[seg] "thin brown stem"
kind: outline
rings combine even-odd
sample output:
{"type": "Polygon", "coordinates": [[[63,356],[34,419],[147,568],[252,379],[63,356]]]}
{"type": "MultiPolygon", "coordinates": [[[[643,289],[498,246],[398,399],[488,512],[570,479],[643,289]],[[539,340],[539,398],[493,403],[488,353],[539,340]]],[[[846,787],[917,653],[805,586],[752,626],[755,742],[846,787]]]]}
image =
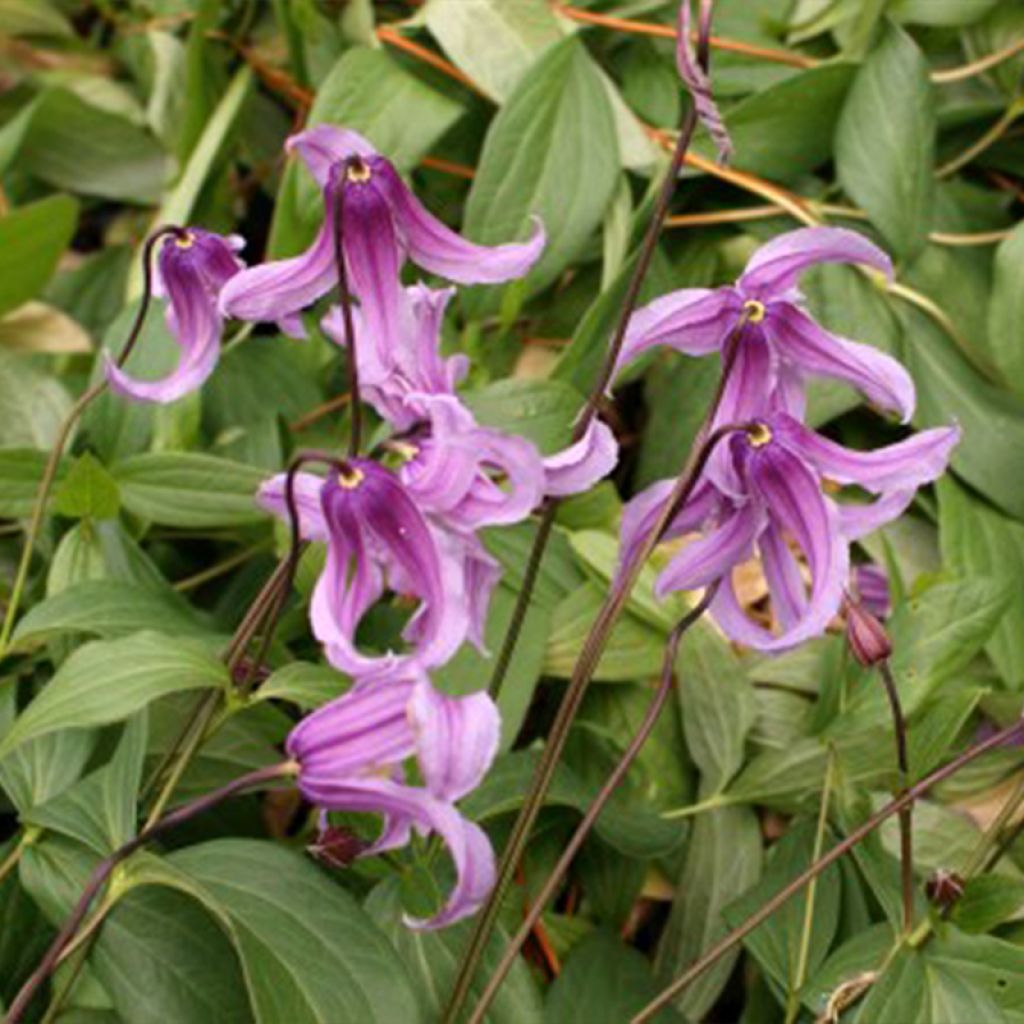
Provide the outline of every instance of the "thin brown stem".
{"type": "MultiPolygon", "coordinates": [[[[877,669],[882,680],[892,715],[895,738],[899,784],[898,796],[905,794],[909,787],[910,774],[908,751],[908,726],[888,659],[878,662],[877,669]]],[[[908,805],[899,811],[901,883],[902,894],[903,928],[908,934],[913,924],[914,888],[912,805],[908,805]]]]}
{"type": "Polygon", "coordinates": [[[660,680],[640,727],[610,775],[590,805],[572,837],[532,903],[518,931],[511,940],[469,1019],[469,1024],[481,1024],[487,1011],[497,994],[504,980],[547,905],[564,878],[576,855],[595,824],[600,814],[619,786],[651,733],[672,690],[679,645],[684,635],[706,611],[717,589],[717,584],[707,589],[700,602],[672,629],[666,644],[660,680]]]}
{"type": "Polygon", "coordinates": [[[294,775],[298,766],[293,762],[285,762],[249,773],[177,809],[142,831],[135,837],[101,860],[92,873],[72,912],[62,926],[40,963],[24,984],[11,1005],[5,1018],[5,1024],[18,1024],[36,993],[56,967],[66,947],[73,941],[95,898],[101,892],[114,869],[134,852],[159,835],[206,811],[227,799],[249,788],[279,778],[294,775]]]}
{"type": "Polygon", "coordinates": [[[982,755],[1024,732],[1024,720],[1020,720],[960,754],[946,765],[934,771],[882,808],[793,880],[703,955],[635,1016],[628,1024],[645,1024],[693,982],[807,885],[890,818],[926,794],[931,787],[948,778],[982,755]]]}

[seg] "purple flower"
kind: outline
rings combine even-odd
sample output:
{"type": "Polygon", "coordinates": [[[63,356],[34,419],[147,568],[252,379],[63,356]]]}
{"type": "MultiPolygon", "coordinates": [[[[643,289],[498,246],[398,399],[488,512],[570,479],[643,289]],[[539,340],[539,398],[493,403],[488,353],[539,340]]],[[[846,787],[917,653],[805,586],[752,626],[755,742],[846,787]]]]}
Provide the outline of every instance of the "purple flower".
{"type": "Polygon", "coordinates": [[[109,353],[104,353],[106,375],[112,389],[126,397],[146,402],[169,403],[200,387],[214,370],[219,357],[223,321],[218,309],[218,295],[226,283],[244,267],[235,254],[245,243],[237,236],[224,237],[196,228],[189,228],[166,238],[161,245],[158,261],[155,293],[170,299],[166,315],[168,327],[181,349],[181,357],[175,370],[165,378],[153,381],[142,381],[131,377],[116,365],[109,353]]]}
{"type": "Polygon", "coordinates": [[[544,493],[549,496],[562,497],[584,492],[609,474],[616,466],[618,459],[618,447],[613,433],[607,425],[595,417],[590,423],[582,438],[565,449],[543,459],[545,476],[544,493]]]}
{"type": "MultiPolygon", "coordinates": [[[[354,458],[341,472],[334,471],[325,479],[303,473],[296,474],[294,492],[302,537],[327,543],[327,562],[312,597],[311,618],[313,633],[324,646],[328,660],[340,670],[358,675],[415,661],[427,668],[445,663],[469,636],[480,646],[489,599],[500,570],[475,537],[446,531],[431,523],[395,474],[371,461],[354,458]],[[367,654],[358,649],[355,636],[364,615],[389,590],[415,599],[419,603],[402,636],[412,647],[408,653],[367,654]]],[[[257,499],[269,510],[287,520],[284,473],[264,483],[257,499]]]]}
{"type": "Polygon", "coordinates": [[[892,606],[891,592],[887,572],[881,567],[872,563],[855,566],[853,573],[854,593],[857,599],[871,614],[880,619],[885,619],[891,614],[892,606]]]}
{"type": "Polygon", "coordinates": [[[378,840],[364,849],[352,849],[359,857],[407,846],[414,828],[421,835],[438,834],[449,848],[458,879],[441,912],[429,919],[405,920],[413,928],[440,928],[473,913],[487,897],[494,883],[494,854],[485,832],[462,816],[453,804],[479,784],[491,765],[497,749],[501,722],[495,705],[485,692],[455,699],[437,693],[422,670],[410,666],[403,672],[369,678],[301,721],[287,738],[287,752],[299,765],[298,786],[305,799],[323,809],[384,815],[384,826],[378,840]],[[411,786],[404,782],[404,763],[415,756],[423,786],[411,786]]]}
{"type": "MultiPolygon", "coordinates": [[[[714,101],[709,77],[699,62],[691,40],[691,23],[690,0],[682,0],[679,10],[676,56],[677,67],[681,78],[691,93],[698,117],[708,131],[716,146],[719,162],[726,163],[733,151],[732,143],[718,108],[714,101]]],[[[712,10],[711,0],[700,0],[700,38],[709,39],[712,10]]]]}
{"type": "MultiPolygon", "coordinates": [[[[811,431],[785,412],[776,412],[723,443],[740,493],[724,492],[706,474],[665,535],[671,539],[698,531],[701,535],[673,557],[656,582],[658,595],[721,583],[709,608],[723,630],[736,642],[765,651],[782,651],[823,632],[840,607],[849,576],[849,544],[904,512],[917,488],[942,474],[960,434],[956,427],[927,430],[899,443],[870,452],[854,452],[811,431]],[[741,608],[732,583],[732,569],[751,557],[757,549],[781,631],[777,636],[751,621],[741,608]],[[822,491],[823,477],[842,485],[856,485],[878,497],[872,503],[839,505],[822,491]],[[803,571],[789,545],[791,540],[802,553],[811,584],[805,588],[803,571]]],[[[656,521],[672,484],[665,480],[637,497],[623,512],[621,560],[628,561],[656,521]]]]}
{"type": "Polygon", "coordinates": [[[338,284],[333,239],[340,206],[343,225],[343,245],[349,281],[360,302],[365,326],[380,346],[391,347],[409,330],[408,304],[403,302],[400,272],[406,256],[425,269],[459,283],[494,283],[522,276],[537,261],[545,243],[540,223],[528,242],[491,247],[470,243],[432,216],[406,187],[391,163],[358,134],[328,125],[320,125],[290,138],[286,148],[299,152],[323,192],[325,219],[312,246],[298,257],[263,264],[239,275],[222,294],[221,307],[226,314],[246,321],[289,320],[338,284]]]}
{"type": "Polygon", "coordinates": [[[753,420],[766,408],[783,408],[795,416],[803,416],[803,379],[809,375],[835,378],[855,387],[880,408],[897,412],[904,422],[910,420],[915,400],[914,384],[905,369],[894,359],[872,347],[835,336],[818,325],[803,308],[796,282],[803,271],[816,264],[840,262],[868,265],[891,277],[891,262],[884,253],[861,235],[841,228],[804,228],[775,237],[756,252],[735,285],[712,289],[683,289],[655,300],[632,316],[620,359],[620,366],[656,345],[667,345],[692,356],[704,355],[723,348],[741,322],[733,370],[728,379],[715,425],[753,420]]]}

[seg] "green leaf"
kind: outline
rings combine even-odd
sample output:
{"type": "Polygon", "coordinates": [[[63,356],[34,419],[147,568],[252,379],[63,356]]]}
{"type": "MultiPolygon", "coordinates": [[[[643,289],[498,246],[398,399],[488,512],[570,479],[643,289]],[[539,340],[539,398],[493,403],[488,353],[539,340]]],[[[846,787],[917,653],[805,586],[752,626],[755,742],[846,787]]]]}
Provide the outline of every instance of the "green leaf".
{"type": "Polygon", "coordinates": [[[952,912],[952,920],[962,931],[979,934],[990,931],[1002,923],[1019,918],[1024,910],[1024,879],[1007,877],[994,874],[986,874],[971,878],[967,882],[963,896],[955,905],[952,912]]]}
{"type": "Polygon", "coordinates": [[[544,52],[563,38],[558,21],[551,8],[541,0],[523,0],[511,4],[496,0],[464,0],[455,4],[439,0],[430,0],[420,13],[427,27],[449,59],[489,96],[500,103],[509,97],[518,83],[544,52]]]}
{"type": "Polygon", "coordinates": [[[999,4],[999,0],[893,0],[887,7],[887,13],[900,22],[932,26],[957,27],[971,24],[981,19],[999,4]]]}
{"type": "MultiPolygon", "coordinates": [[[[307,129],[321,123],[336,124],[361,133],[402,171],[410,170],[463,114],[463,107],[448,96],[432,88],[399,65],[383,50],[356,46],[345,52],[320,86],[306,122],[307,129]]],[[[285,173],[277,200],[269,250],[275,258],[296,253],[311,241],[316,227],[323,217],[323,200],[309,173],[294,160],[285,173]]]]}
{"type": "Polygon", "coordinates": [[[12,211],[0,220],[0,316],[38,296],[56,268],[58,260],[70,242],[78,220],[79,205],[71,196],[54,195],[12,211]]]}
{"type": "Polygon", "coordinates": [[[63,15],[46,0],[0,0],[0,34],[11,36],[40,36],[73,37],[74,31],[63,15]]]}
{"type": "MultiPolygon", "coordinates": [[[[30,516],[38,492],[39,482],[49,456],[48,452],[35,449],[6,448],[0,451],[0,516],[13,519],[30,516]]],[[[68,471],[68,460],[62,460],[59,464],[56,478],[59,483],[68,471]]]]}
{"type": "Polygon", "coordinates": [[[184,602],[173,601],[149,588],[137,584],[114,579],[101,579],[76,583],[32,607],[19,622],[12,641],[23,648],[60,634],[81,633],[104,639],[114,639],[147,629],[182,636],[209,636],[210,632],[184,602]]]}
{"type": "Polygon", "coordinates": [[[240,958],[254,1016],[260,1024],[332,1024],[337,1021],[357,1020],[375,1024],[415,1023],[423,1019],[402,962],[384,936],[344,889],[334,884],[300,854],[272,843],[226,838],[181,850],[167,858],[167,865],[183,879],[182,888],[197,896],[228,930],[240,958]]]}
{"type": "Polygon", "coordinates": [[[54,493],[53,500],[54,511],[63,516],[75,518],[106,519],[115,518],[119,511],[119,495],[117,484],[103,465],[90,453],[86,453],[73,463],[64,480],[54,493]]]}
{"type": "MultiPolygon", "coordinates": [[[[611,931],[600,929],[590,935],[574,948],[547,995],[544,1017],[547,1024],[563,1024],[568,1021],[585,1021],[589,1024],[618,1024],[629,1019],[647,1005],[659,992],[646,958],[611,931]]],[[[680,1024],[683,1018],[670,1007],[650,1018],[658,1024],[680,1024]]]]}
{"type": "MultiPolygon", "coordinates": [[[[662,984],[668,984],[729,930],[722,911],[726,906],[756,883],[761,874],[762,844],[757,816],[749,808],[725,808],[697,817],[688,843],[686,855],[669,918],[659,943],[655,963],[657,977],[662,984]]],[[[712,1007],[725,987],[739,954],[737,949],[725,955],[673,1001],[673,1006],[688,1020],[701,1020],[712,1007]]]]}
{"type": "MultiPolygon", "coordinates": [[[[568,39],[550,48],[520,83],[489,127],[466,208],[465,233],[478,243],[499,244],[525,238],[531,232],[531,217],[540,216],[548,236],[544,253],[526,279],[530,295],[552,282],[598,231],[617,181],[618,163],[614,121],[605,90],[589,55],[577,40],[568,39]],[[573,190],[566,192],[566,182],[574,182],[573,190]]],[[[481,302],[469,303],[479,316],[481,302]]]]}
{"type": "Polygon", "coordinates": [[[934,189],[935,111],[928,64],[912,39],[896,26],[889,25],[880,43],[872,49],[853,82],[836,130],[835,153],[839,181],[852,199],[865,209],[892,249],[904,258],[910,258],[924,246],[931,226],[934,189]]]}
{"type": "Polygon", "coordinates": [[[304,710],[312,710],[343,694],[351,684],[347,678],[331,667],[307,662],[293,662],[276,671],[261,685],[254,695],[255,700],[283,700],[295,704],[304,710]]]}
{"type": "MultiPolygon", "coordinates": [[[[21,986],[38,964],[52,939],[52,933],[42,915],[22,886],[16,871],[12,871],[0,881],[0,1007],[8,1006],[15,997],[21,986]]],[[[0,861],[10,855],[17,840],[12,840],[0,846],[0,861]]]]}
{"type": "Polygon", "coordinates": [[[244,525],[265,521],[266,513],[256,504],[255,495],[265,476],[264,470],[201,453],[151,453],[132,457],[114,465],[113,473],[120,487],[123,505],[132,513],[148,521],[164,525],[198,529],[203,528],[244,525]]]}
{"type": "Polygon", "coordinates": [[[964,578],[983,576],[1002,582],[1011,590],[1011,604],[985,647],[1007,685],[1015,689],[1024,688],[1024,637],[1018,627],[1024,615],[1024,594],[1018,584],[1024,575],[1024,525],[1002,515],[969,495],[949,479],[939,482],[940,538],[944,563],[964,578]]]}
{"type": "Polygon", "coordinates": [[[29,740],[66,728],[82,728],[124,720],[160,696],[184,690],[227,687],[228,679],[225,667],[197,643],[144,631],[122,640],[91,642],[75,652],[18,718],[0,745],[0,757],[29,740]]]}
{"type": "Polygon", "coordinates": [[[523,437],[534,443],[543,455],[550,455],[567,447],[571,441],[573,421],[583,402],[583,398],[572,386],[556,380],[530,380],[510,378],[493,383],[478,391],[465,392],[461,397],[482,425],[501,431],[523,437]]]}
{"type": "Polygon", "coordinates": [[[0,353],[0,444],[5,448],[49,448],[55,441],[71,405],[70,397],[57,379],[36,369],[29,357],[0,353]]]}
{"type": "Polygon", "coordinates": [[[1019,395],[1024,396],[1024,352],[1020,343],[1020,329],[1024,319],[1024,225],[1020,225],[997,247],[994,264],[994,276],[988,309],[988,340],[989,350],[1009,387],[1019,395]]]}
{"type": "Polygon", "coordinates": [[[159,202],[167,170],[166,157],[153,137],[124,118],[92,106],[65,89],[52,89],[42,97],[22,144],[20,161],[25,170],[55,187],[78,193],[129,203],[142,205],[159,202]]]}
{"type": "MultiPolygon", "coordinates": [[[[472,927],[472,921],[464,921],[438,931],[413,930],[403,923],[401,896],[398,879],[389,879],[374,888],[365,902],[366,911],[389,939],[408,970],[419,1002],[422,1018],[426,1021],[439,1020],[445,1008],[445,1001],[452,988],[472,927]]],[[[539,994],[525,961],[518,957],[486,1015],[490,1024],[540,1024],[542,1017],[539,994]]],[[[508,940],[507,934],[499,925],[487,944],[471,992],[469,1005],[473,1005],[500,959],[508,940]]]]}

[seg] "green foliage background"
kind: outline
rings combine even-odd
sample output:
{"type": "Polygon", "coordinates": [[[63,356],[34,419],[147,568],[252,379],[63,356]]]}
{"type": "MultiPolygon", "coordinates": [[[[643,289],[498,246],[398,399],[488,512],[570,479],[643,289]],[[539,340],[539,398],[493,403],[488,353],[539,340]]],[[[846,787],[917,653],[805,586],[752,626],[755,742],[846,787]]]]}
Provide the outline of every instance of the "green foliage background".
{"type": "MultiPolygon", "coordinates": [[[[446,343],[474,357],[470,400],[479,417],[557,451],[599,363],[683,101],[665,31],[675,11],[661,0],[579,3],[569,12],[539,0],[0,0],[0,581],[8,590],[44,459],[73,400],[97,374],[97,350],[122,344],[141,295],[140,244],[153,225],[176,221],[245,235],[249,261],[301,251],[320,216],[317,190],[281,146],[297,125],[327,121],[358,129],[394,160],[432,210],[484,243],[525,236],[533,213],[544,218],[551,244],[525,283],[462,292],[446,343]],[[592,23],[593,14],[638,20],[662,33],[592,23]]],[[[910,720],[912,771],[919,778],[990,726],[1020,715],[1024,685],[1024,279],[1022,55],[959,70],[1024,41],[1021,0],[718,0],[715,21],[714,84],[737,149],[730,169],[716,169],[708,139],[697,139],[644,293],[731,281],[757,243],[802,221],[846,224],[873,235],[897,260],[897,285],[888,289],[850,267],[820,268],[804,282],[813,311],[832,329],[902,357],[920,390],[916,427],[958,421],[965,432],[949,477],[865,547],[895,583],[894,670],[910,720]]],[[[104,396],[89,412],[62,467],[21,619],[0,670],[0,1001],[11,1000],[99,858],[135,833],[153,798],[151,780],[199,701],[216,708],[216,731],[198,748],[174,793],[178,803],[274,760],[295,716],[341,692],[346,681],[319,662],[303,616],[319,555],[310,551],[272,656],[274,672],[249,701],[238,700],[216,655],[285,545],[251,495],[297,446],[333,446],[345,435],[344,367],[311,321],[309,342],[231,329],[221,364],[203,393],[158,410],[104,396]]],[[[497,1024],[624,1021],[702,951],[885,799],[896,779],[884,693],[848,660],[835,634],[774,661],[738,655],[708,626],[684,641],[675,700],[573,869],[566,896],[543,918],[543,938],[511,974],[488,1019],[497,1024]]],[[[68,1024],[437,1021],[467,930],[417,935],[399,924],[402,911],[430,909],[446,879],[429,849],[331,874],[302,855],[313,824],[276,796],[240,798],[119,868],[104,925],[51,986],[55,1019],[68,1024]]],[[[661,1020],[812,1021],[844,979],[885,966],[849,1018],[862,1024],[1024,1022],[1024,851],[1011,850],[919,948],[896,947],[899,905],[895,831],[886,828],[748,940],[683,995],[661,1020]]],[[[501,841],[528,781],[538,738],[612,575],[621,499],[679,470],[715,382],[714,365],[663,354],[625,381],[611,414],[625,451],[616,480],[564,505],[503,699],[503,756],[464,810],[501,841]]],[[[639,724],[678,607],[657,604],[647,572],[611,641],[578,724],[504,923],[513,927],[590,798],[639,724]]],[[[966,868],[989,819],[1019,781],[1024,752],[1004,747],[941,787],[916,813],[918,872],[966,868]]],[[[897,433],[837,386],[813,393],[813,421],[854,446],[891,440],[897,433]]],[[[508,621],[532,532],[521,526],[487,537],[506,570],[487,631],[494,650],[508,621]]],[[[141,376],[166,371],[175,354],[161,316],[152,313],[130,368],[141,376]]],[[[465,650],[438,678],[454,694],[485,685],[488,662],[465,650]]]]}

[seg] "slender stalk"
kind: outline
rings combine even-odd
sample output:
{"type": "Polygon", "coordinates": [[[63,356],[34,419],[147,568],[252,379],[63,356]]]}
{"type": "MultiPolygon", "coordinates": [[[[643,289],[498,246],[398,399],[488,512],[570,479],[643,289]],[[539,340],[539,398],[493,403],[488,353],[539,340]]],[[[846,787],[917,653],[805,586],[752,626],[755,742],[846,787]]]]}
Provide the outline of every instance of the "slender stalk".
{"type": "MultiPolygon", "coordinates": [[[[907,739],[908,731],[906,720],[888,659],[879,662],[877,668],[883,683],[892,714],[895,737],[900,797],[908,791],[910,778],[907,739]]],[[[899,812],[901,878],[903,922],[904,933],[909,933],[913,925],[914,883],[912,817],[912,805],[908,805],[899,812]]]]}
{"type": "MultiPolygon", "coordinates": [[[[32,558],[44,517],[49,498],[64,451],[75,427],[85,410],[108,387],[105,375],[85,391],[72,406],[60,427],[44,468],[26,534],[9,601],[0,631],[0,659],[6,654],[31,565],[32,558]]],[[[181,235],[183,229],[169,225],[158,228],[147,240],[142,253],[144,282],[142,298],[128,337],[115,362],[118,367],[123,367],[137,343],[149,306],[152,294],[152,254],[157,242],[169,234],[181,235]]]]}
{"type": "Polygon", "coordinates": [[[982,755],[1024,732],[1024,720],[1020,720],[960,754],[946,765],[934,771],[887,804],[789,883],[753,914],[705,953],[633,1018],[628,1024],[645,1024],[700,976],[813,880],[886,821],[927,793],[931,787],[948,778],[982,755]]]}
{"type": "Polygon", "coordinates": [[[1021,37],[1004,47],[966,64],[933,72],[931,76],[932,81],[938,84],[948,84],[963,80],[982,73],[1015,56],[1024,49],[1024,37],[1021,37]]]}
{"type": "Polygon", "coordinates": [[[1024,101],[1018,100],[1011,104],[1000,118],[978,139],[962,152],[934,171],[937,178],[945,178],[950,176],[967,165],[992,145],[997,142],[1024,111],[1024,101]]]}
{"type": "Polygon", "coordinates": [[[106,857],[97,865],[71,913],[64,923],[38,966],[19,991],[4,1019],[6,1024],[18,1024],[36,993],[56,967],[64,951],[74,939],[87,915],[92,902],[101,891],[116,867],[134,852],[159,835],[206,811],[227,799],[249,788],[275,779],[295,775],[298,765],[289,761],[249,773],[175,810],[150,826],[106,857]]]}
{"type": "Polygon", "coordinates": [[[547,905],[561,883],[580,848],[592,829],[602,811],[620,784],[651,733],[672,690],[678,649],[683,636],[705,613],[717,589],[717,583],[707,589],[699,603],[679,621],[670,634],[666,644],[660,681],[640,727],[612,772],[589,807],[557,863],[550,873],[528,911],[518,931],[511,940],[469,1019],[469,1024],[481,1024],[508,973],[547,905]]]}
{"type": "Polygon", "coordinates": [[[358,166],[364,166],[357,156],[346,161],[341,171],[334,198],[334,256],[338,281],[339,303],[342,312],[350,387],[351,415],[351,428],[349,448],[349,455],[353,457],[358,455],[361,443],[362,416],[356,341],[344,248],[344,211],[346,178],[358,166]]]}
{"type": "Polygon", "coordinates": [[[192,575],[179,580],[172,585],[177,592],[185,592],[195,589],[224,575],[236,568],[244,564],[269,546],[269,542],[263,541],[234,553],[216,564],[192,575]]]}
{"type": "Polygon", "coordinates": [[[1024,775],[1021,775],[1014,789],[978,843],[963,871],[964,876],[969,878],[976,873],[991,871],[1011,846],[1024,827],[1024,818],[1003,837],[1003,832],[1024,801],[1024,775]]]}
{"type": "Polygon", "coordinates": [[[18,864],[23,854],[26,844],[25,837],[23,833],[0,865],[0,884],[6,877],[18,864]]]}

